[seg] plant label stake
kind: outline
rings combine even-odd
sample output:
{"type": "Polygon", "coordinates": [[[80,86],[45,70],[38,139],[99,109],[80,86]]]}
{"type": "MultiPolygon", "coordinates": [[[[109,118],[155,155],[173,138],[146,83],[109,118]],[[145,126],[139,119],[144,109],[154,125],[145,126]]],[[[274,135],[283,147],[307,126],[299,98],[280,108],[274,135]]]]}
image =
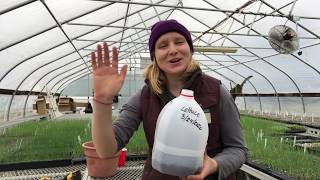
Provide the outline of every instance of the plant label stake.
{"type": "Polygon", "coordinates": [[[260,129],[260,139],[262,142],[263,134],[262,129],[260,129]]]}

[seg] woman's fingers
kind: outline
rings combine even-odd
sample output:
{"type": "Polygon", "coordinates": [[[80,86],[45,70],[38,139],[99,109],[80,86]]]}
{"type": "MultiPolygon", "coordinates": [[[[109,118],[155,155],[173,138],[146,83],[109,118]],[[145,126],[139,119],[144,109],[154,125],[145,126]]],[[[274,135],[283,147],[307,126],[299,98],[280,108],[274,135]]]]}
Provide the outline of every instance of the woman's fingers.
{"type": "Polygon", "coordinates": [[[95,52],[92,52],[91,55],[91,62],[93,70],[95,70],[97,68],[96,59],[95,52]]]}
{"type": "MultiPolygon", "coordinates": [[[[91,54],[91,60],[92,66],[94,70],[103,66],[110,66],[110,60],[108,44],[107,43],[103,43],[103,48],[100,44],[98,45],[97,46],[97,56],[94,51],[91,54]]],[[[118,52],[116,47],[113,47],[112,52],[113,53],[112,58],[112,68],[118,70],[118,52]]],[[[121,68],[120,75],[121,77],[124,81],[127,71],[127,65],[125,65],[121,68]]]]}
{"type": "Polygon", "coordinates": [[[121,68],[120,75],[123,82],[126,76],[127,70],[128,65],[125,65],[121,68]]]}
{"type": "Polygon", "coordinates": [[[190,175],[186,177],[186,180],[203,180],[203,177],[200,175],[190,175]]]}
{"type": "Polygon", "coordinates": [[[101,45],[98,45],[97,48],[97,59],[98,67],[102,67],[104,63],[103,64],[102,55],[102,49],[101,45]]]}
{"type": "Polygon", "coordinates": [[[110,64],[109,52],[109,48],[106,42],[103,43],[104,55],[104,61],[106,66],[109,66],[110,64]]]}
{"type": "Polygon", "coordinates": [[[113,54],[112,67],[113,67],[117,69],[118,69],[118,52],[116,47],[113,47],[113,51],[112,49],[113,53],[113,54]]]}

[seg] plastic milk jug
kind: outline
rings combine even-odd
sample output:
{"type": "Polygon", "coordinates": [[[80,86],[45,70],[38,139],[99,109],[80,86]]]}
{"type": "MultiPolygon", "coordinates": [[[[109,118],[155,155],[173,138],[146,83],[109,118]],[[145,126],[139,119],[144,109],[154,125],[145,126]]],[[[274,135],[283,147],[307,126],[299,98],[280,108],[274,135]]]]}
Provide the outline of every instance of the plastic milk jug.
{"type": "Polygon", "coordinates": [[[155,134],[152,156],[152,167],[162,173],[177,176],[185,176],[193,174],[203,166],[203,159],[208,137],[208,126],[205,114],[202,109],[194,99],[193,92],[192,90],[183,89],[180,96],[167,103],[160,113],[158,117],[155,134]]]}

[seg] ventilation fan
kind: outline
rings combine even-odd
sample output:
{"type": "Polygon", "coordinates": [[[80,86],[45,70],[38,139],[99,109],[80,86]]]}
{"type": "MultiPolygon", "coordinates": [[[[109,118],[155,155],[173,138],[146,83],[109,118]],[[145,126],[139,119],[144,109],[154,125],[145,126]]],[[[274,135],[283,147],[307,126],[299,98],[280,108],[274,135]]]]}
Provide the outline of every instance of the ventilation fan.
{"type": "Polygon", "coordinates": [[[272,48],[278,52],[283,54],[287,54],[291,53],[295,51],[299,48],[299,41],[297,33],[291,28],[287,26],[283,25],[277,25],[270,29],[269,34],[268,33],[269,37],[268,40],[272,48]]]}

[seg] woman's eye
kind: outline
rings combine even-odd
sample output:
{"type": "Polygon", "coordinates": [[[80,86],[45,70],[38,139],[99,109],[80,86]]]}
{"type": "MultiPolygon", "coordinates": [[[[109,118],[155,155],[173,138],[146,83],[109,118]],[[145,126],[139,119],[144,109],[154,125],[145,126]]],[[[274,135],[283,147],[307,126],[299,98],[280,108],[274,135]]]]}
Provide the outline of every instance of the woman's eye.
{"type": "Polygon", "coordinates": [[[186,41],[180,40],[175,42],[177,43],[175,44],[182,44],[186,41]]]}
{"type": "Polygon", "coordinates": [[[162,48],[168,47],[167,46],[167,44],[161,44],[157,47],[162,48]]]}

